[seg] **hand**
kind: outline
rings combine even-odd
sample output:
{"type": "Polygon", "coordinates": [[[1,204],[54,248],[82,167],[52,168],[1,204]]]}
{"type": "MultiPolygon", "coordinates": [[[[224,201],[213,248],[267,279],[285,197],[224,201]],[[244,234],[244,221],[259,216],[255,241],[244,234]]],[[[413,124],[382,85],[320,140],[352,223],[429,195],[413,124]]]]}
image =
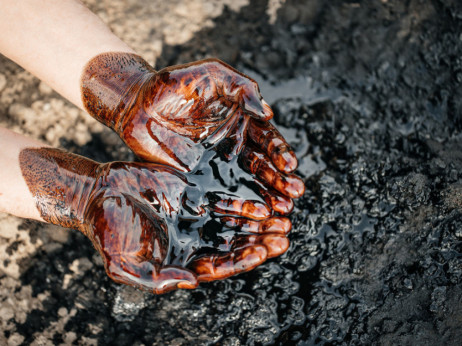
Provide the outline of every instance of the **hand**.
{"type": "Polygon", "coordinates": [[[175,288],[195,288],[199,282],[220,279],[252,269],[269,258],[282,254],[288,247],[287,233],[291,226],[290,221],[283,217],[272,217],[271,209],[250,188],[245,193],[246,199],[238,197],[244,193],[242,189],[232,193],[206,173],[185,175],[170,167],[158,164],[117,162],[102,164],[55,149],[24,149],[20,155],[20,164],[23,175],[44,220],[56,224],[81,230],[93,243],[102,256],[107,273],[113,280],[158,293],[163,293],[175,288]]]}
{"type": "Polygon", "coordinates": [[[219,148],[228,158],[239,154],[243,167],[267,186],[290,198],[300,197],[304,191],[304,183],[292,173],[298,164],[295,154],[279,132],[268,121],[273,115],[271,109],[261,97],[257,83],[219,60],[210,59],[184,65],[170,67],[156,72],[139,56],[126,53],[108,53],[97,56],[87,66],[82,77],[82,91],[84,104],[90,114],[116,131],[130,148],[142,159],[152,162],[161,162],[186,172],[195,168],[207,150],[219,148]]]}

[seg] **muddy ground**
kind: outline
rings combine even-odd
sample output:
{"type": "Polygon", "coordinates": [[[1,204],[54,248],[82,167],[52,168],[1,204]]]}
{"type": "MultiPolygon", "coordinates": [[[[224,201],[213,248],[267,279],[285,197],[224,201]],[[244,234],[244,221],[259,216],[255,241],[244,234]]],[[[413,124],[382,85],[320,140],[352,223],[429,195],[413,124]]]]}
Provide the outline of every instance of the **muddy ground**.
{"type": "MultiPolygon", "coordinates": [[[[462,85],[462,7],[457,0],[409,1],[388,0],[374,1],[269,0],[211,1],[92,1],[85,2],[119,35],[159,68],[212,56],[222,59],[259,80],[263,95],[276,110],[275,122],[294,146],[300,159],[299,173],[306,180],[307,192],[295,205],[290,249],[284,256],[269,261],[252,272],[221,281],[202,285],[199,289],[156,296],[113,283],[106,277],[101,261],[86,238],[76,232],[0,214],[0,344],[150,345],[155,344],[185,345],[196,344],[248,345],[269,344],[384,344],[459,345],[462,340],[462,85]]],[[[134,159],[119,139],[12,62],[0,58],[0,125],[98,160],[134,159]]]]}

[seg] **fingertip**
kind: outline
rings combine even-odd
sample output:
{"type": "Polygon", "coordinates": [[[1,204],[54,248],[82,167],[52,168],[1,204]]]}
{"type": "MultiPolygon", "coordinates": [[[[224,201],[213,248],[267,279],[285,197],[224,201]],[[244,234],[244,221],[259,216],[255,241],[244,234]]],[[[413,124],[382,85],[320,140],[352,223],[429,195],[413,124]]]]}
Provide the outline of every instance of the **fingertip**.
{"type": "Polygon", "coordinates": [[[263,227],[263,232],[261,233],[280,233],[287,234],[291,230],[292,226],[291,220],[285,217],[276,217],[268,220],[264,221],[265,223],[263,227]]]}
{"type": "Polygon", "coordinates": [[[302,196],[304,194],[305,190],[305,185],[302,179],[296,176],[292,176],[290,182],[288,189],[289,196],[292,198],[298,198],[302,196]]]}
{"type": "Polygon", "coordinates": [[[262,99],[258,100],[249,98],[244,100],[244,110],[254,118],[261,121],[268,121],[273,118],[274,114],[271,108],[268,103],[262,99]]]}
{"type": "Polygon", "coordinates": [[[278,191],[287,196],[291,198],[299,198],[304,194],[305,190],[305,186],[303,180],[297,176],[292,174],[285,176],[281,174],[275,183],[274,188],[278,191]]]}
{"type": "Polygon", "coordinates": [[[287,151],[282,151],[284,152],[277,151],[277,150],[272,153],[271,154],[271,159],[274,164],[278,170],[282,172],[289,173],[293,172],[297,167],[298,165],[298,161],[295,154],[292,150],[288,148],[287,151]]]}
{"type": "Polygon", "coordinates": [[[176,289],[192,289],[197,288],[199,283],[197,279],[194,275],[194,279],[192,279],[192,281],[185,280],[178,282],[168,282],[159,286],[160,287],[153,288],[153,293],[158,294],[163,294],[167,293],[176,289]]]}
{"type": "Polygon", "coordinates": [[[159,283],[158,287],[154,291],[159,294],[168,292],[177,288],[192,289],[197,287],[198,283],[197,276],[192,272],[183,268],[172,266],[168,266],[161,269],[158,275],[154,280],[159,283]]]}
{"type": "Polygon", "coordinates": [[[181,289],[193,289],[197,287],[198,286],[198,282],[193,283],[189,281],[182,281],[177,284],[177,287],[181,289]]]}
{"type": "Polygon", "coordinates": [[[273,198],[271,204],[274,211],[283,215],[287,215],[288,214],[293,210],[294,204],[292,200],[290,199],[277,198],[273,198]]]}
{"type": "Polygon", "coordinates": [[[273,118],[274,114],[272,109],[268,103],[264,100],[262,98],[261,102],[262,102],[263,109],[261,117],[262,120],[267,121],[268,121],[273,118]]]}
{"type": "Polygon", "coordinates": [[[272,235],[267,235],[262,237],[261,243],[267,248],[267,257],[270,258],[275,257],[281,255],[286,252],[289,247],[289,242],[288,238],[284,235],[274,234],[270,234],[272,235]]]}

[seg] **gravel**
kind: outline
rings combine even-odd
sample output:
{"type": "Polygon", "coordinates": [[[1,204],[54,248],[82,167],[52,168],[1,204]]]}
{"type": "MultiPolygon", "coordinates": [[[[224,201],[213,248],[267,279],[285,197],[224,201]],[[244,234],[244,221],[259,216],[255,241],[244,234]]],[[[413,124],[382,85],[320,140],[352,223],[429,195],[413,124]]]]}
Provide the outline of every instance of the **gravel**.
{"type": "MultiPolygon", "coordinates": [[[[88,3],[92,9],[105,14],[107,22],[130,39],[140,30],[136,48],[150,53],[158,68],[215,55],[259,80],[263,95],[275,109],[275,122],[293,145],[300,159],[299,174],[306,180],[307,192],[296,203],[289,251],[250,272],[222,281],[201,285],[199,289],[156,296],[115,284],[106,277],[100,259],[84,236],[73,231],[55,237],[56,228],[4,216],[0,224],[0,249],[5,248],[0,277],[0,344],[190,345],[194,344],[253,345],[262,344],[435,344],[458,345],[462,337],[462,248],[462,104],[461,100],[462,62],[462,6],[456,1],[317,1],[271,1],[271,12],[267,1],[253,0],[230,9],[222,2],[204,13],[185,39],[164,39],[161,24],[190,17],[187,10],[162,7],[162,15],[155,17],[154,5],[143,8],[143,1],[88,3]],[[137,15],[146,26],[130,24],[137,15]]],[[[90,119],[5,58],[0,77],[0,124],[99,160],[134,158],[106,129],[95,127],[90,119]],[[32,116],[54,119],[46,126],[32,116]],[[60,109],[68,115],[57,121],[60,109]],[[2,76],[7,80],[1,89],[2,76]]]]}

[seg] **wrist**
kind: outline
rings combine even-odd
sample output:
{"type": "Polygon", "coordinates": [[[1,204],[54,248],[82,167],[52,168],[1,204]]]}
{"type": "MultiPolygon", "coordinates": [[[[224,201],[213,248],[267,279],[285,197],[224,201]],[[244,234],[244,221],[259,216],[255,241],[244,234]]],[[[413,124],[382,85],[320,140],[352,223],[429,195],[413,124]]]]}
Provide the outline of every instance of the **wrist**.
{"type": "Polygon", "coordinates": [[[118,127],[122,120],[133,104],[139,91],[145,82],[154,75],[156,71],[141,57],[135,54],[120,52],[113,53],[111,52],[98,55],[88,62],[82,74],[81,83],[82,100],[86,111],[99,121],[118,132],[118,127]]]}
{"type": "Polygon", "coordinates": [[[31,193],[42,218],[47,222],[71,228],[80,229],[83,222],[84,212],[95,183],[95,178],[99,164],[91,160],[53,148],[27,148],[22,150],[19,156],[20,167],[25,181],[31,193]]]}

